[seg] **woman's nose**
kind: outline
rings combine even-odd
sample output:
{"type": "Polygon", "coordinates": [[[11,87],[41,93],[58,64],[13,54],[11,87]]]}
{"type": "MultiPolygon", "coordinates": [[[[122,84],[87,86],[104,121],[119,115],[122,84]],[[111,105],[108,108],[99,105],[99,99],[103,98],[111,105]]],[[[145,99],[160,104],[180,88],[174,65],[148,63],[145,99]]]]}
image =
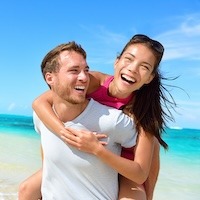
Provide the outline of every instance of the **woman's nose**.
{"type": "Polygon", "coordinates": [[[130,72],[135,73],[139,72],[138,71],[138,67],[135,63],[131,63],[133,64],[130,64],[127,68],[130,72]]]}

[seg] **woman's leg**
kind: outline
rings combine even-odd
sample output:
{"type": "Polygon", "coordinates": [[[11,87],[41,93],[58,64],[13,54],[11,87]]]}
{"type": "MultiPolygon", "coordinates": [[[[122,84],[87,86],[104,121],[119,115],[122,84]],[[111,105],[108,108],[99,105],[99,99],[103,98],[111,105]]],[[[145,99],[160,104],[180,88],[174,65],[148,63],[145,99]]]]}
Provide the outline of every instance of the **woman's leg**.
{"type": "Polygon", "coordinates": [[[19,187],[18,198],[18,200],[36,200],[41,199],[42,195],[41,196],[41,191],[42,173],[42,169],[41,169],[38,171],[30,177],[21,183],[19,187]]]}
{"type": "Polygon", "coordinates": [[[147,179],[143,185],[139,185],[124,177],[120,176],[119,182],[120,186],[119,193],[119,200],[152,200],[154,191],[158,176],[160,167],[160,145],[157,139],[155,137],[154,149],[152,161],[148,178],[147,179]]]}
{"type": "Polygon", "coordinates": [[[150,169],[149,175],[147,179],[144,184],[146,193],[147,194],[147,198],[148,200],[152,200],[153,199],[153,195],[156,184],[158,178],[160,167],[160,145],[157,139],[155,137],[154,150],[153,154],[152,163],[150,169]]]}
{"type": "Polygon", "coordinates": [[[128,179],[122,176],[120,176],[119,181],[119,200],[146,200],[146,195],[145,190],[143,185],[139,185],[128,179]]]}

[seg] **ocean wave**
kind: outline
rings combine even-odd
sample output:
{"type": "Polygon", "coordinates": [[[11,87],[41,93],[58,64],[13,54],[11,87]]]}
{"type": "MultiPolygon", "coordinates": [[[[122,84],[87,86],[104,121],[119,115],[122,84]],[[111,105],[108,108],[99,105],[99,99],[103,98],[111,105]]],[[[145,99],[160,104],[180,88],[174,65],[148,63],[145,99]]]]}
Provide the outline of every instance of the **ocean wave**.
{"type": "Polygon", "coordinates": [[[170,129],[181,130],[184,128],[177,126],[173,126],[171,127],[170,128],[170,129]]]}
{"type": "Polygon", "coordinates": [[[0,114],[0,127],[20,128],[29,129],[33,129],[34,125],[33,124],[33,119],[30,115],[29,117],[27,116],[10,115],[0,114]]]}

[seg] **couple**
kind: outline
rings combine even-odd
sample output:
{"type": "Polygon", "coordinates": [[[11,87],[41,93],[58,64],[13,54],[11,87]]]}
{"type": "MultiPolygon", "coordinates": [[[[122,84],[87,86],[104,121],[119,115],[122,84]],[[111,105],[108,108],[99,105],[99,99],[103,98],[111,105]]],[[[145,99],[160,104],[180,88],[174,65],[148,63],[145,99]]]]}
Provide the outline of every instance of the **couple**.
{"type": "MultiPolygon", "coordinates": [[[[58,139],[59,145],[65,148],[67,143],[70,150],[74,154],[79,155],[77,149],[92,154],[88,157],[93,157],[98,164],[110,169],[109,178],[111,173],[115,179],[103,181],[109,185],[110,182],[112,190],[106,186],[98,189],[106,196],[99,199],[116,199],[116,176],[115,171],[122,175],[120,178],[119,199],[127,198],[144,199],[152,199],[153,191],[156,181],[159,169],[159,148],[158,141],[165,149],[168,145],[162,140],[161,136],[165,123],[166,114],[161,107],[161,100],[167,101],[163,95],[163,87],[161,83],[161,75],[158,69],[164,50],[163,46],[158,42],[144,35],[135,35],[127,44],[115,62],[115,73],[114,77],[97,72],[88,72],[88,67],[86,61],[86,55],[80,47],[73,43],[76,47],[72,51],[66,50],[63,51],[57,47],[48,54],[43,60],[42,67],[43,74],[45,79],[53,91],[47,93],[36,100],[34,104],[34,108],[39,118],[36,115],[35,120],[36,130],[41,131],[42,147],[44,148],[43,179],[42,191],[45,191],[44,178],[54,178],[47,173],[52,170],[51,167],[47,169],[49,160],[47,158],[55,159],[58,167],[64,155],[57,155],[55,150],[48,151],[49,143],[58,139]],[[119,148],[114,149],[110,146],[111,142],[118,143],[125,147],[133,146],[135,138],[133,123],[130,136],[130,127],[131,121],[120,115],[121,123],[112,116],[112,122],[118,127],[113,128],[115,133],[108,135],[100,129],[102,134],[92,134],[81,127],[77,127],[81,131],[76,131],[70,128],[64,129],[63,124],[55,117],[55,111],[62,122],[66,122],[65,125],[73,127],[76,120],[87,112],[89,107],[90,108],[97,104],[92,99],[88,102],[85,98],[87,88],[87,98],[92,98],[103,104],[114,107],[118,109],[123,109],[126,114],[130,115],[134,119],[136,132],[138,132],[137,144],[135,148],[123,148],[121,157],[111,152],[119,153],[119,148]],[[69,104],[68,100],[63,103],[60,102],[60,97],[66,98],[70,97],[72,85],[79,81],[83,84],[74,88],[76,91],[72,100],[76,103],[77,98],[82,98],[80,104],[76,105],[77,110],[71,108],[65,113],[69,104]],[[52,134],[45,135],[50,128],[53,132],[60,136],[66,144],[52,134]],[[127,127],[120,131],[124,118],[129,121],[126,122],[127,127]],[[76,81],[66,77],[68,73],[77,77],[76,81]],[[65,68],[62,59],[63,53],[65,60],[65,68]],[[73,63],[73,57],[76,57],[76,63],[73,63]],[[45,127],[39,119],[40,118],[48,128],[45,127]],[[51,111],[52,103],[54,111],[51,111]],[[40,105],[46,105],[43,109],[40,105]],[[108,189],[108,195],[104,190],[108,189]],[[54,71],[52,66],[56,67],[54,71]],[[90,85],[88,80],[90,76],[90,85]]],[[[40,198],[40,187],[42,176],[41,170],[21,184],[19,194],[19,200],[30,198],[25,194],[40,198]]],[[[94,118],[86,119],[87,116],[92,116],[89,112],[85,118],[90,124],[96,126],[93,122],[95,120],[103,122],[102,128],[106,131],[111,131],[103,127],[111,128],[111,124],[105,118],[93,119],[94,118]]],[[[85,173],[85,178],[89,178],[90,170],[85,169],[78,173],[85,173]]],[[[68,178],[69,173],[65,169],[61,176],[68,178]]],[[[104,176],[98,171],[96,171],[97,180],[104,176]]],[[[53,189],[62,179],[54,181],[53,189]]],[[[95,116],[101,112],[95,109],[90,112],[96,112],[95,116]]],[[[88,179],[88,188],[93,184],[88,179]]],[[[77,187],[77,193],[80,192],[81,187],[77,187]]],[[[99,133],[97,129],[89,130],[99,133]]],[[[77,123],[77,121],[76,126],[83,126],[77,123]]],[[[70,190],[69,185],[65,186],[70,190]]],[[[78,178],[83,178],[79,174],[78,178]]],[[[120,114],[117,112],[116,117],[120,114]]],[[[73,184],[73,180],[69,180],[73,184]]]]}

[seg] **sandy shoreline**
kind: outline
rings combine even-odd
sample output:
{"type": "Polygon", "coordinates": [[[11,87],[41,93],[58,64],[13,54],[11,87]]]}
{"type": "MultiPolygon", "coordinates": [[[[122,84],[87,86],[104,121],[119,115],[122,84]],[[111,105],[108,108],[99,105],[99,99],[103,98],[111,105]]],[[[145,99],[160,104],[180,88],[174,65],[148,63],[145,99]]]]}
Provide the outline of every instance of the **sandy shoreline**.
{"type": "MultiPolygon", "coordinates": [[[[16,200],[19,183],[37,171],[41,167],[40,148],[40,142],[38,138],[34,137],[26,137],[21,135],[17,135],[5,133],[0,133],[0,196],[0,200],[16,200]]],[[[195,161],[185,156],[177,155],[173,152],[164,153],[164,151],[161,151],[161,169],[158,181],[156,187],[154,196],[154,200],[175,200],[179,199],[184,200],[193,200],[200,199],[200,172],[199,168],[200,164],[200,159],[195,161]]]]}
{"type": "Polygon", "coordinates": [[[40,144],[39,140],[33,137],[26,137],[18,135],[7,133],[2,133],[1,131],[0,136],[0,200],[17,200],[17,193],[19,184],[29,176],[38,170],[41,165],[40,152],[40,144]]]}

